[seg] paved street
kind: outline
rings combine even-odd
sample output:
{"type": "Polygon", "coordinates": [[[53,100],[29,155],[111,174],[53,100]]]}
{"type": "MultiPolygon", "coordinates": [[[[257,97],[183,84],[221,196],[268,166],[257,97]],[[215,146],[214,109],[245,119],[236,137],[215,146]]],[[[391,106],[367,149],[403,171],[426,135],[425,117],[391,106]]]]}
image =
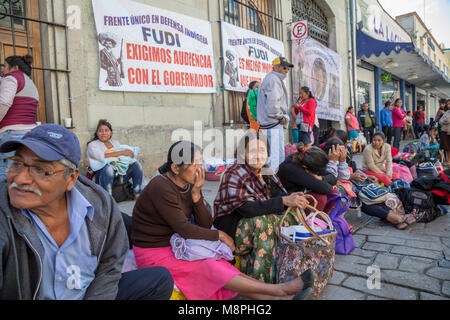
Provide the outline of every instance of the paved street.
{"type": "MultiPolygon", "coordinates": [[[[368,300],[391,299],[409,300],[450,299],[450,215],[442,216],[430,223],[419,223],[402,231],[397,229],[392,225],[357,211],[349,211],[345,217],[355,230],[354,237],[356,248],[350,255],[336,255],[334,275],[330,283],[318,299],[325,300],[368,300]],[[380,272],[380,289],[370,285],[374,283],[370,278],[378,268],[380,272]]],[[[203,191],[206,200],[212,205],[219,186],[218,182],[206,181],[203,191]]],[[[131,213],[135,202],[130,201],[118,204],[123,212],[131,213]]],[[[354,159],[361,167],[362,154],[354,155],[354,159]]]]}

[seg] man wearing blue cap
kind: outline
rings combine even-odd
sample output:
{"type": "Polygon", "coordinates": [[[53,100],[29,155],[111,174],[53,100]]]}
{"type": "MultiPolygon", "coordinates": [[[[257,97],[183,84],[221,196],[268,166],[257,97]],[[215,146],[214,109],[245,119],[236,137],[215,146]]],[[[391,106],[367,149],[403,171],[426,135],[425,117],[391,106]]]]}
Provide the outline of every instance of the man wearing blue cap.
{"type": "Polygon", "coordinates": [[[99,186],[79,175],[78,166],[81,156],[80,146],[76,135],[61,126],[53,124],[46,124],[35,128],[18,141],[9,141],[0,146],[0,152],[5,153],[15,151],[15,156],[9,158],[9,169],[6,182],[0,184],[0,257],[2,264],[0,271],[0,299],[78,300],[87,299],[169,299],[173,289],[173,280],[168,271],[162,268],[154,268],[142,269],[121,274],[122,267],[129,245],[125,228],[118,208],[112,197],[99,186]]]}
{"type": "Polygon", "coordinates": [[[279,166],[285,159],[284,148],[284,125],[288,123],[289,119],[289,112],[288,93],[284,81],[289,71],[294,66],[283,57],[278,57],[273,60],[273,71],[266,75],[259,88],[258,94],[257,105],[258,123],[261,129],[266,131],[271,150],[268,161],[269,166],[275,173],[279,166]]]}

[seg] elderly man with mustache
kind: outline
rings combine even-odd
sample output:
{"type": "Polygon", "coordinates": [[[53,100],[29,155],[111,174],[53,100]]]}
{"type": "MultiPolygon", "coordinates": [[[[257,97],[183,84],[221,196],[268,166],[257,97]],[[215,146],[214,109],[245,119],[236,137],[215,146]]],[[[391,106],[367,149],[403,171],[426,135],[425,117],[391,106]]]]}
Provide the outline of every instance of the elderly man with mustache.
{"type": "Polygon", "coordinates": [[[173,280],[169,272],[163,268],[151,268],[121,273],[123,263],[129,247],[128,239],[119,209],[111,196],[100,187],[84,177],[79,176],[78,165],[81,155],[79,141],[74,134],[61,126],[53,124],[45,124],[37,127],[28,133],[20,141],[9,141],[0,146],[0,152],[15,152],[14,156],[8,159],[9,169],[6,182],[0,186],[0,299],[78,300],[85,299],[121,299],[125,300],[152,299],[169,299],[173,289],[173,280]]]}

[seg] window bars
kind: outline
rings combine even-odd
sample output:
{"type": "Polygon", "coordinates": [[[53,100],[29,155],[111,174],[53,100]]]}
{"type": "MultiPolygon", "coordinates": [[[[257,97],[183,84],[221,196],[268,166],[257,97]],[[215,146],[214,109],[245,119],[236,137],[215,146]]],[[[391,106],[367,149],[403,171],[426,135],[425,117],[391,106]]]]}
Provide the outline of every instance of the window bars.
{"type": "Polygon", "coordinates": [[[46,97],[52,97],[52,85],[51,80],[54,76],[55,80],[54,84],[56,95],[57,119],[54,119],[53,112],[53,103],[46,99],[46,104],[42,107],[46,108],[46,118],[39,121],[61,123],[61,118],[60,75],[62,74],[67,86],[67,99],[70,117],[73,118],[72,113],[72,105],[68,49],[66,0],[63,0],[62,4],[64,12],[64,23],[59,23],[55,21],[55,4],[53,0],[42,1],[34,0],[0,0],[0,28],[5,28],[9,30],[11,35],[13,51],[14,55],[18,54],[18,39],[26,36],[26,41],[27,53],[31,55],[32,49],[30,38],[33,32],[38,32],[41,42],[39,46],[35,46],[42,50],[39,56],[43,55],[41,61],[35,61],[32,69],[36,72],[42,72],[44,91],[46,97]],[[59,63],[61,57],[58,53],[58,45],[64,46],[65,56],[65,63],[59,63]],[[57,43],[57,32],[63,31],[64,43],[62,44],[57,43]],[[53,64],[51,61],[50,43],[44,43],[53,41],[53,64]],[[40,28],[29,28],[32,23],[38,23],[40,28]],[[36,15],[31,15],[31,7],[40,13],[36,15]],[[49,19],[45,20],[41,18],[44,15],[51,16],[51,20],[49,19]],[[50,4],[50,12],[47,12],[47,4],[50,4]],[[34,65],[40,62],[40,66],[34,65]]]}

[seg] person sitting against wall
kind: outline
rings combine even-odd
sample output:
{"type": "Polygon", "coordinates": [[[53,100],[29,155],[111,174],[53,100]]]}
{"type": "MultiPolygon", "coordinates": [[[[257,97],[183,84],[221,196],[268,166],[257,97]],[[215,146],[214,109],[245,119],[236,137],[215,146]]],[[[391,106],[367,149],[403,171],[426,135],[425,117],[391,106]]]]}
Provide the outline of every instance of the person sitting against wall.
{"type": "Polygon", "coordinates": [[[94,170],[94,179],[96,183],[101,185],[108,193],[112,195],[112,189],[113,185],[128,182],[131,178],[132,182],[132,192],[136,200],[141,192],[141,186],[143,178],[143,172],[141,164],[136,159],[138,148],[134,148],[127,146],[123,146],[116,140],[112,139],[113,130],[111,124],[105,119],[99,120],[93,140],[88,143],[87,150],[87,156],[92,170],[94,170]]]}
{"type": "MultiPolygon", "coordinates": [[[[0,82],[0,144],[4,143],[11,140],[19,140],[29,131],[37,126],[36,119],[39,97],[38,90],[31,78],[32,72],[32,66],[33,58],[29,55],[24,56],[10,56],[5,59],[3,70],[3,77],[0,82]]],[[[4,160],[14,155],[14,152],[10,153],[0,153],[0,182],[5,181],[8,167],[4,160]]]]}
{"type": "MultiPolygon", "coordinates": [[[[288,194],[284,188],[276,174],[262,174],[264,170],[270,170],[266,163],[270,152],[266,136],[262,134],[249,132],[242,139],[236,151],[237,163],[228,168],[223,175],[217,196],[214,202],[214,227],[225,232],[234,239],[240,261],[240,270],[253,278],[269,283],[276,283],[276,249],[277,237],[275,230],[280,221],[282,215],[287,207],[291,207],[304,209],[309,201],[299,193],[288,194]]],[[[297,225],[301,222],[292,215],[288,215],[285,221],[287,225],[292,224],[297,225]]]]}
{"type": "Polygon", "coordinates": [[[382,132],[378,132],[374,135],[372,143],[367,146],[363,153],[363,170],[366,171],[368,175],[374,176],[387,187],[392,183],[392,181],[400,178],[397,174],[393,172],[392,167],[393,167],[392,163],[391,146],[385,142],[385,136],[382,132]]]}
{"type": "MultiPolygon", "coordinates": [[[[418,152],[422,152],[425,151],[425,147],[434,146],[434,145],[438,146],[439,144],[436,139],[436,138],[438,134],[438,130],[436,127],[432,127],[429,125],[424,125],[422,131],[422,133],[418,142],[418,152]]],[[[434,157],[438,157],[438,147],[437,149],[430,152],[430,156],[434,157]]]]}
{"type": "Polygon", "coordinates": [[[161,167],[162,174],[153,178],[145,188],[137,201],[133,211],[132,220],[132,243],[137,266],[141,268],[152,266],[161,266],[167,268],[170,272],[176,285],[188,300],[221,300],[232,299],[239,294],[250,299],[302,299],[311,297],[313,290],[314,274],[311,269],[299,277],[285,283],[275,284],[268,284],[245,275],[224,259],[215,260],[210,258],[191,261],[176,259],[170,243],[171,236],[177,233],[185,239],[216,241],[220,240],[235,252],[234,240],[224,231],[212,229],[213,218],[207,207],[202,193],[202,189],[205,182],[205,172],[202,166],[202,152],[199,147],[189,141],[179,141],[172,145],[169,150],[167,162],[161,167]]]}
{"type": "Polygon", "coordinates": [[[308,148],[301,142],[297,144],[297,151],[295,154],[288,156],[284,162],[280,166],[278,173],[277,173],[283,185],[289,193],[302,192],[312,195],[318,201],[317,208],[320,212],[325,209],[328,194],[332,193],[338,179],[331,174],[326,172],[326,168],[329,161],[327,154],[320,148],[313,146],[308,148]]]}

